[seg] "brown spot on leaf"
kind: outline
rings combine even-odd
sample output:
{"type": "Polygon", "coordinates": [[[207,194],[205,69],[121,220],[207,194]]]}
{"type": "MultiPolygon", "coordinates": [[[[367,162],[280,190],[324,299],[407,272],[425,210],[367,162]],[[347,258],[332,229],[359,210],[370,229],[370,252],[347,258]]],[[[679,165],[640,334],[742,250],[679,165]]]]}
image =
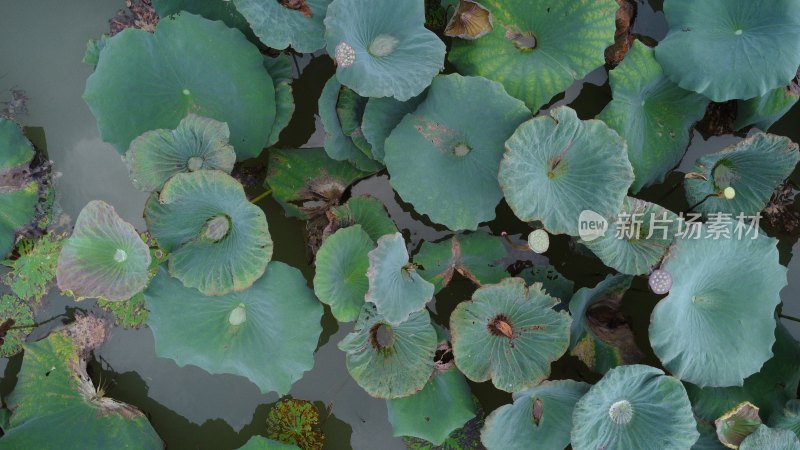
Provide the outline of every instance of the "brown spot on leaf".
{"type": "Polygon", "coordinates": [[[305,17],[312,17],[313,15],[311,8],[307,4],[306,0],[277,0],[283,7],[301,12],[305,17]]]}
{"type": "Polygon", "coordinates": [[[454,13],[446,27],[443,33],[447,36],[473,40],[478,38],[492,31],[493,27],[493,21],[491,12],[486,8],[477,2],[472,0],[460,0],[454,13]]]}
{"type": "Polygon", "coordinates": [[[491,319],[488,324],[487,327],[491,335],[499,337],[500,336],[504,336],[510,340],[514,338],[514,334],[513,329],[511,325],[507,316],[500,314],[491,319]]]}
{"type": "Polygon", "coordinates": [[[605,50],[605,55],[606,63],[612,66],[618,65],[623,59],[633,44],[634,38],[631,32],[637,13],[637,6],[635,0],[616,0],[619,6],[615,16],[616,28],[613,44],[605,50]]]}
{"type": "Polygon", "coordinates": [[[541,399],[537,398],[533,400],[532,414],[532,418],[535,425],[539,426],[543,413],[543,403],[541,399]]]}

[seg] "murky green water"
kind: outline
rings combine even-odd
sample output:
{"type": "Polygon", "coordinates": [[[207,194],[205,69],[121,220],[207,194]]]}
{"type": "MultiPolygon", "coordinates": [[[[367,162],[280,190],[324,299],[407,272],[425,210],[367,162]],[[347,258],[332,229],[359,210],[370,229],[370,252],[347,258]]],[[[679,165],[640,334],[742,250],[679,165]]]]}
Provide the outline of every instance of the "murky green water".
{"type": "MultiPolygon", "coordinates": [[[[6,89],[15,88],[28,92],[30,114],[18,117],[22,124],[45,127],[49,154],[61,176],[56,183],[63,211],[73,218],[89,200],[100,199],[113,205],[124,219],[143,229],[142,210],[146,196],[132,187],[122,160],[114,149],[100,140],[95,121],[81,97],[85,81],[92,69],[80,62],[87,41],[107,31],[107,21],[124,2],[115,0],[0,0],[0,101],[5,101],[6,89]]],[[[252,435],[265,433],[265,420],[270,404],[278,400],[275,394],[263,395],[246,379],[231,375],[211,375],[196,367],[178,367],[172,360],[156,357],[151,331],[114,329],[110,339],[97,351],[93,366],[95,379],[105,385],[110,396],[135,405],[145,412],[170,449],[236,449],[252,435]]],[[[335,346],[353,325],[340,326],[327,314],[314,369],[293,386],[291,396],[319,402],[320,406],[332,405],[332,414],[323,425],[327,449],[403,449],[402,441],[392,437],[384,401],[370,398],[346,373],[343,354],[335,346]]],[[[315,113],[318,94],[334,70],[330,60],[326,56],[300,61],[303,70],[294,84],[296,114],[281,140],[283,146],[320,146],[323,138],[315,113]]],[[[357,184],[352,194],[369,193],[381,199],[415,248],[423,240],[436,240],[450,233],[429,223],[396,198],[384,175],[357,184]]],[[[286,217],[274,200],[263,201],[275,245],[274,258],[301,269],[309,280],[313,276],[305,248],[303,223],[286,217]]],[[[556,238],[551,246],[552,263],[578,287],[595,285],[608,271],[596,259],[574,255],[566,239],[556,238]]],[[[601,68],[571,88],[557,104],[570,104],[585,118],[598,113],[610,98],[605,71],[601,68]]],[[[648,293],[646,286],[639,278],[623,303],[642,348],[647,348],[649,313],[658,298],[648,293]]],[[[790,284],[783,292],[785,314],[800,315],[800,258],[790,262],[792,248],[800,250],[790,238],[781,241],[781,261],[790,265],[790,284]]],[[[455,305],[466,298],[472,287],[458,279],[437,297],[434,319],[446,324],[455,305]]],[[[73,314],[75,308],[92,309],[91,301],[78,304],[52,293],[35,313],[39,321],[64,313],[73,314]]],[[[726,136],[704,140],[697,131],[681,170],[687,170],[698,156],[719,149],[741,138],[726,136]]],[[[636,31],[658,39],[667,31],[662,15],[643,7],[636,31]]],[[[646,198],[680,210],[686,207],[680,189],[665,197],[670,182],[676,184],[681,177],[673,176],[664,187],[647,191],[646,198]]],[[[522,233],[527,231],[504,204],[498,207],[498,219],[488,225],[492,232],[522,233]]],[[[0,360],[0,395],[12,391],[22,359],[0,360]]],[[[487,412],[511,399],[484,383],[472,386],[487,412]]],[[[553,375],[595,381],[597,376],[584,371],[567,356],[554,365],[553,375]]],[[[800,108],[796,108],[770,131],[800,141],[800,108]]],[[[785,322],[796,336],[800,336],[800,323],[785,322]]],[[[41,327],[30,339],[42,338],[51,327],[41,327]]],[[[659,364],[651,352],[647,363],[659,364]]]]}

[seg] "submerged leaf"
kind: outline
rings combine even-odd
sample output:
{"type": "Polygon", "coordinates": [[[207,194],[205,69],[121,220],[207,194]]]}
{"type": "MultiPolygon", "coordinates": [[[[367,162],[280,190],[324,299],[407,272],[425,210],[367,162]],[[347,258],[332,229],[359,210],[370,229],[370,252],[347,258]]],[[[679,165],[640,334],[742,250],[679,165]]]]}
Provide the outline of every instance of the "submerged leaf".
{"type": "Polygon", "coordinates": [[[375,247],[375,243],[359,224],[340,229],[326,238],[316,255],[316,267],[313,284],[315,293],[321,302],[330,305],[333,316],[340,322],[348,322],[356,320],[362,308],[369,286],[367,271],[369,267],[369,254],[375,247]]]}
{"type": "Polygon", "coordinates": [[[455,235],[450,238],[436,243],[424,242],[414,258],[414,263],[420,266],[419,273],[423,278],[435,285],[435,292],[439,292],[443,288],[447,286],[456,272],[477,285],[497,283],[508,275],[504,267],[497,262],[507,255],[505,247],[498,237],[490,235],[485,232],[481,231],[476,233],[455,235]]]}

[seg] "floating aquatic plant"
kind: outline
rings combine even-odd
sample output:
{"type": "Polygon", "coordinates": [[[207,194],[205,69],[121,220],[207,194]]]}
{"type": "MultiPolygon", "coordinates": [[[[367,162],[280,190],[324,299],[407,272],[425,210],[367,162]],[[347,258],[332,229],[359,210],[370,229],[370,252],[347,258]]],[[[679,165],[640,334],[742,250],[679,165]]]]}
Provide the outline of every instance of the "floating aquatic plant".
{"type": "Polygon", "coordinates": [[[7,294],[0,296],[0,327],[0,356],[5,357],[10,357],[22,351],[24,342],[27,336],[33,331],[34,327],[33,313],[29,305],[22,300],[12,295],[7,294]]]}
{"type": "Polygon", "coordinates": [[[424,242],[418,253],[414,257],[414,263],[420,266],[419,272],[422,277],[435,285],[437,293],[449,284],[456,272],[471,281],[476,285],[499,283],[508,274],[503,266],[497,262],[507,255],[505,247],[499,238],[480,231],[475,233],[455,235],[448,239],[436,243],[424,242]]]}
{"type": "Polygon", "coordinates": [[[48,293],[51,286],[56,277],[56,272],[59,255],[67,237],[67,233],[60,233],[50,232],[36,239],[22,239],[17,246],[19,256],[15,259],[11,259],[0,262],[11,269],[4,277],[3,282],[10,287],[14,294],[21,299],[35,303],[40,301],[48,293]]]}
{"type": "Polygon", "coordinates": [[[369,267],[369,254],[375,247],[375,243],[359,224],[342,228],[326,238],[316,255],[314,283],[314,290],[318,298],[324,303],[330,305],[332,313],[337,320],[343,322],[350,322],[357,319],[369,287],[369,281],[367,277],[367,271],[369,267]]]}
{"type": "Polygon", "coordinates": [[[304,450],[320,450],[324,447],[325,437],[319,429],[320,418],[319,412],[312,402],[303,400],[287,398],[279,401],[270,409],[267,419],[268,436],[279,442],[296,445],[304,450]]]}
{"type": "Polygon", "coordinates": [[[262,436],[253,436],[248,440],[246,444],[237,450],[301,450],[295,445],[281,442],[266,438],[262,436]]]}

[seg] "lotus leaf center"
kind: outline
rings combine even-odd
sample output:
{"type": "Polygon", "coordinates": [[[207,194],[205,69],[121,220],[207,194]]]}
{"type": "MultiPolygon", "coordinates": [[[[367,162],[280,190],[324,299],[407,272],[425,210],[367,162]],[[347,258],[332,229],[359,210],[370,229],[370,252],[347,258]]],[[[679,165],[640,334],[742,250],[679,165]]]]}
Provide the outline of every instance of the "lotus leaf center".
{"type": "Polygon", "coordinates": [[[187,167],[190,172],[193,172],[199,170],[203,167],[204,160],[200,157],[195,156],[190,158],[189,159],[187,163],[187,167]]]}
{"type": "Polygon", "coordinates": [[[739,29],[735,31],[735,35],[742,35],[743,31],[742,29],[739,29]]]}
{"type": "Polygon", "coordinates": [[[721,190],[732,185],[734,181],[736,181],[737,177],[735,169],[732,164],[722,159],[713,169],[713,177],[714,183],[719,190],[721,190]]]}
{"type": "Polygon", "coordinates": [[[631,404],[626,400],[620,400],[611,405],[608,411],[609,416],[614,423],[618,425],[626,425],[632,420],[634,412],[631,404]]]}
{"type": "Polygon", "coordinates": [[[534,34],[530,32],[507,31],[505,34],[505,38],[513,42],[516,48],[522,52],[529,52],[534,50],[537,46],[537,40],[534,34]]]}
{"type": "Polygon", "coordinates": [[[460,143],[454,147],[453,152],[454,155],[461,157],[465,156],[470,153],[471,150],[469,146],[468,146],[464,143],[460,143]]]}
{"type": "Polygon", "coordinates": [[[185,96],[189,96],[191,93],[192,92],[188,89],[183,89],[182,94],[185,96]]]}
{"type": "Polygon", "coordinates": [[[232,310],[228,318],[230,325],[234,326],[238,326],[246,321],[246,310],[244,304],[240,304],[232,310]]]}
{"type": "Polygon", "coordinates": [[[384,351],[388,350],[394,345],[394,334],[392,328],[387,324],[379,323],[372,326],[369,333],[369,339],[370,343],[375,350],[384,351]]]}
{"type": "Polygon", "coordinates": [[[490,320],[487,326],[490,334],[497,337],[503,336],[509,339],[513,339],[513,330],[511,325],[507,316],[501,314],[496,316],[490,320]]]}
{"type": "Polygon", "coordinates": [[[368,50],[371,55],[379,57],[385,57],[393,53],[399,44],[399,40],[393,36],[385,34],[379,34],[371,43],[368,50]]]}
{"type": "Polygon", "coordinates": [[[207,239],[217,242],[223,239],[228,233],[230,229],[230,218],[225,215],[218,215],[208,220],[205,226],[202,236],[207,239]]]}
{"type": "Polygon", "coordinates": [[[114,257],[113,257],[115,262],[120,263],[124,262],[126,261],[128,256],[126,252],[125,251],[121,249],[117,249],[115,252],[114,257]]]}

